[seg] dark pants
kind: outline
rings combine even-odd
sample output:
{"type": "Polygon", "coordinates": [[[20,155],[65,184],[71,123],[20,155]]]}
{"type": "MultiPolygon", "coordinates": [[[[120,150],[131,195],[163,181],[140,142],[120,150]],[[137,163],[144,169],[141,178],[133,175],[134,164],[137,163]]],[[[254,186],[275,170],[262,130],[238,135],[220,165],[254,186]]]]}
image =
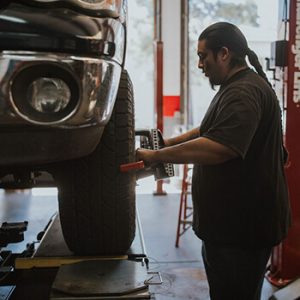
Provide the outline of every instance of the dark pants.
{"type": "Polygon", "coordinates": [[[211,300],[260,300],[262,286],[267,263],[271,253],[271,248],[252,249],[232,247],[220,247],[203,241],[202,251],[202,255],[204,263],[210,291],[211,300]]]}

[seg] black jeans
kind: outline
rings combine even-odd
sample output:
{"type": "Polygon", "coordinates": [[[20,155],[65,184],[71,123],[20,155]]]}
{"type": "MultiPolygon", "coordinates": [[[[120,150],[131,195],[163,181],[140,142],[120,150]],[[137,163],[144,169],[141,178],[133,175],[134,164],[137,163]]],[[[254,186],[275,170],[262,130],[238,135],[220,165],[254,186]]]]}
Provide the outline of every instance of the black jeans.
{"type": "Polygon", "coordinates": [[[203,241],[202,250],[202,255],[204,263],[210,291],[211,300],[260,300],[262,286],[267,263],[271,253],[271,248],[249,249],[245,248],[221,246],[213,245],[203,241]]]}

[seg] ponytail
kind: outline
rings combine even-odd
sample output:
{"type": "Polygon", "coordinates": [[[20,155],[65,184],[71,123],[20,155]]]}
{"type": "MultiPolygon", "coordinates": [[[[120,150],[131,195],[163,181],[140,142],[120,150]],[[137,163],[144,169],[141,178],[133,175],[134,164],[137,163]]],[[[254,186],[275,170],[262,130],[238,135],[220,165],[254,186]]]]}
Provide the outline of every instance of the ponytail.
{"type": "Polygon", "coordinates": [[[258,59],[258,57],[256,53],[252,50],[249,48],[248,47],[247,52],[248,59],[250,63],[255,69],[258,74],[272,87],[272,86],[267,77],[258,59]]]}

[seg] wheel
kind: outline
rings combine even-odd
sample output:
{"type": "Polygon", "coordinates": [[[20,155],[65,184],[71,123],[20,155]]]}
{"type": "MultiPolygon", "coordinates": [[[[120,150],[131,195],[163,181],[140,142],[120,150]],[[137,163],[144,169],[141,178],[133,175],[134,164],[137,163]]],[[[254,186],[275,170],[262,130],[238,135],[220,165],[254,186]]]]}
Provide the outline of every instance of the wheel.
{"type": "Polygon", "coordinates": [[[85,255],[101,255],[124,254],[130,247],[135,235],[135,174],[120,173],[119,168],[121,164],[135,161],[134,105],[133,100],[133,90],[131,81],[126,71],[122,71],[119,89],[113,112],[110,121],[106,126],[103,135],[99,144],[93,153],[87,157],[67,162],[54,178],[57,182],[58,188],[59,212],[62,229],[65,240],[70,250],[76,254],[85,255]]]}

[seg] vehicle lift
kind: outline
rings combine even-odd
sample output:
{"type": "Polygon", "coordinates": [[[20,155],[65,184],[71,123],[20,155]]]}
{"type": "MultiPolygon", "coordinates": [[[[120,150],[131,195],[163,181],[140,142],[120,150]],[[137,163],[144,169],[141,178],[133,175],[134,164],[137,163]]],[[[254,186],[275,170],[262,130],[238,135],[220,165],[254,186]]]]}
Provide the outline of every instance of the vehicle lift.
{"type": "MultiPolygon", "coordinates": [[[[9,251],[1,251],[0,283],[0,299],[48,299],[52,300],[75,299],[150,299],[149,284],[160,284],[162,280],[159,272],[149,272],[149,262],[146,254],[139,218],[137,214],[137,226],[138,234],[127,254],[118,256],[84,257],[74,256],[67,247],[64,241],[58,214],[56,214],[50,221],[44,231],[42,237],[36,250],[31,243],[22,254],[13,254],[9,251]],[[158,276],[158,281],[153,277],[158,276]]],[[[1,246],[3,247],[10,243],[22,241],[27,227],[27,222],[21,223],[3,223],[0,232],[1,246]]]]}
{"type": "MultiPolygon", "coordinates": [[[[28,244],[25,251],[15,255],[10,251],[0,251],[0,300],[14,300],[19,299],[34,300],[38,299],[63,300],[95,299],[104,300],[131,299],[151,299],[149,286],[162,284],[162,278],[159,272],[153,272],[149,270],[149,260],[147,256],[139,214],[137,209],[136,216],[137,233],[131,247],[126,254],[118,256],[86,256],[82,257],[74,256],[65,243],[58,214],[53,215],[43,231],[38,234],[38,246],[35,250],[35,243],[28,244]]],[[[152,167],[146,167],[139,161],[120,166],[120,172],[135,171],[139,179],[153,174],[156,180],[174,176],[174,169],[172,164],[163,164],[152,167]]],[[[9,244],[23,241],[28,222],[16,223],[3,223],[0,229],[0,248],[5,247],[9,244]]],[[[145,148],[152,149],[158,149],[163,146],[163,139],[159,130],[153,129],[151,131],[147,130],[136,131],[136,135],[140,137],[140,145],[145,148]]]]}
{"type": "Polygon", "coordinates": [[[271,48],[272,56],[270,61],[272,65],[270,69],[274,72],[275,89],[280,85],[279,89],[282,96],[283,120],[285,121],[283,125],[284,131],[285,145],[288,152],[288,162],[285,168],[289,192],[292,218],[292,224],[287,237],[282,243],[274,248],[271,257],[271,265],[267,274],[267,278],[271,283],[280,289],[269,299],[276,300],[293,300],[300,299],[300,192],[300,187],[299,183],[300,173],[300,141],[299,137],[300,115],[300,23],[300,13],[299,15],[300,4],[299,0],[280,0],[279,3],[282,9],[282,13],[279,17],[278,36],[279,40],[273,43],[271,48]]]}
{"type": "MultiPolygon", "coordinates": [[[[6,247],[9,243],[16,243],[20,242],[24,240],[24,233],[27,229],[28,222],[24,222],[12,223],[3,222],[0,231],[0,284],[12,273],[13,267],[10,262],[12,255],[11,251],[2,251],[2,248],[6,247]]],[[[0,294],[0,299],[9,299],[15,289],[15,285],[6,285],[2,286],[0,285],[0,294]]]]}

